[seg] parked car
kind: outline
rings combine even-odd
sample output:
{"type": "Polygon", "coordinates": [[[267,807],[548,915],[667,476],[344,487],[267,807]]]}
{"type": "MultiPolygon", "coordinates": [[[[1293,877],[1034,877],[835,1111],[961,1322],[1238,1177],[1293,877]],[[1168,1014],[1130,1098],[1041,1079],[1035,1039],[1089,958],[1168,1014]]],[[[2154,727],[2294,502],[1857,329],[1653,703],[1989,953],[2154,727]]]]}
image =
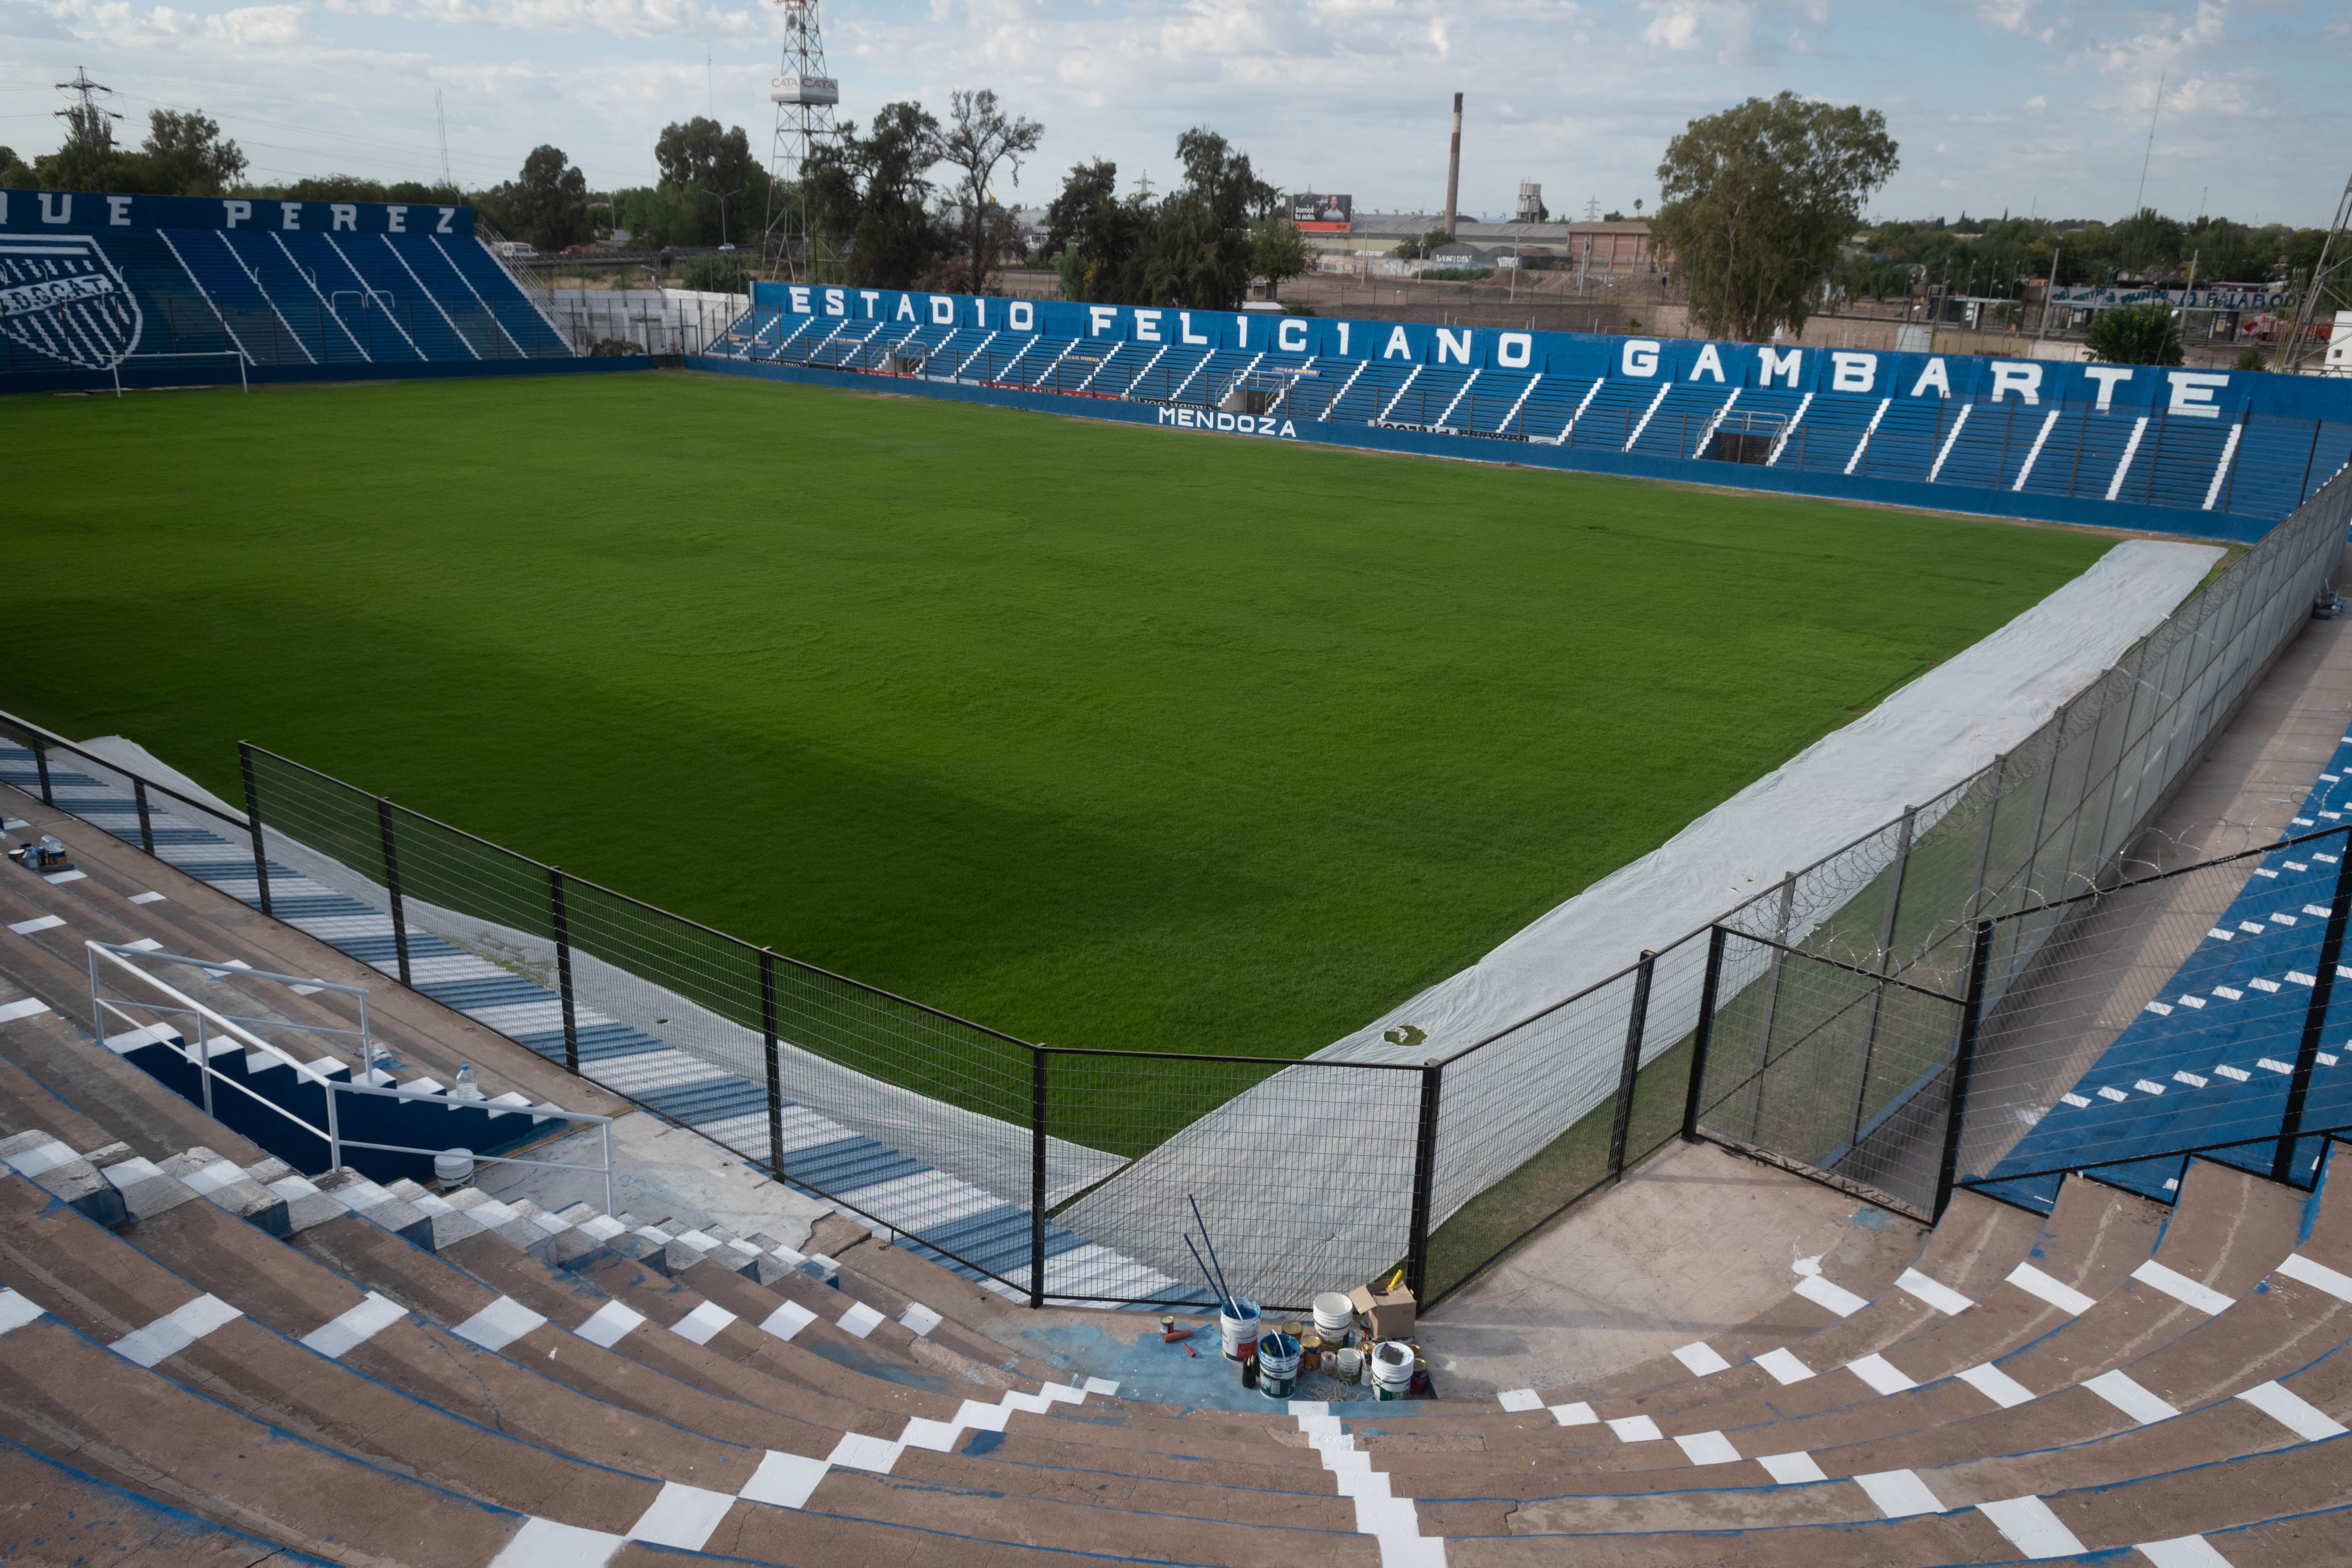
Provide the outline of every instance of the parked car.
{"type": "Polygon", "coordinates": [[[568,256],[588,254],[595,247],[582,244],[573,244],[564,247],[561,254],[568,256]]]}
{"type": "Polygon", "coordinates": [[[535,258],[541,254],[530,243],[519,241],[500,241],[496,247],[499,255],[512,258],[535,258]]]}

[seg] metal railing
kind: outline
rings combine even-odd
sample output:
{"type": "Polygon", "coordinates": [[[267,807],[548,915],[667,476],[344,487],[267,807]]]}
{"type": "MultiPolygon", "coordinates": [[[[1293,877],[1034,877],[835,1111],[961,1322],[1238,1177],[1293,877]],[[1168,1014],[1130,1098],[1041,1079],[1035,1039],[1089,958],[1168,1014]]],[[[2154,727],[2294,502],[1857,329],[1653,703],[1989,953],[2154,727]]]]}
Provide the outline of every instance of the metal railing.
{"type": "Polygon", "coordinates": [[[365,1023],[366,989],[255,969],[246,965],[90,940],[84,944],[89,954],[93,1033],[101,1043],[117,1043],[105,1026],[111,1016],[152,1043],[173,1047],[197,1074],[202,1106],[208,1116],[215,1116],[215,1082],[226,1086],[325,1146],[323,1171],[343,1167],[345,1149],[356,1149],[430,1158],[447,1152],[443,1148],[382,1142],[344,1137],[338,1097],[352,1095],[532,1119],[602,1126],[603,1163],[587,1164],[469,1151],[474,1161],[602,1175],[607,1213],[614,1209],[611,1118],[563,1110],[551,1104],[513,1107],[388,1084],[388,1076],[374,1068],[375,1046],[365,1023]],[[357,996],[362,1019],[357,1030],[282,1018],[245,1018],[217,1011],[140,966],[144,963],[173,963],[218,977],[229,974],[357,996]],[[217,1038],[223,1049],[239,1049],[272,1058],[303,1086],[323,1096],[323,1128],[212,1064],[217,1038]],[[360,1043],[359,1081],[342,1080],[295,1058],[255,1031],[255,1025],[331,1038],[352,1035],[360,1043]],[[100,959],[139,979],[168,1000],[163,1003],[106,994],[100,959]],[[192,1019],[194,1031],[140,1022],[136,1013],[192,1019]]]}

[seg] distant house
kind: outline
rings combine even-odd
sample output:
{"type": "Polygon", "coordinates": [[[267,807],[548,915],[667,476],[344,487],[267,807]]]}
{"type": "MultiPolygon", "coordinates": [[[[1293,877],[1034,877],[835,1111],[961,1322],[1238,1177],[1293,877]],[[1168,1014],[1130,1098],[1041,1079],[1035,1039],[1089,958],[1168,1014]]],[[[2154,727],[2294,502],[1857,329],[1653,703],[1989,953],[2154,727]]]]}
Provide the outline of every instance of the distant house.
{"type": "MultiPolygon", "coordinates": [[[[1661,270],[1667,260],[1654,248],[1647,221],[1523,223],[1458,219],[1453,240],[1430,259],[1434,266],[1492,267],[1515,263],[1528,269],[1585,269],[1610,274],[1661,270]]],[[[1388,258],[1407,242],[1418,243],[1428,232],[1443,226],[1443,218],[1433,213],[1370,213],[1358,207],[1346,232],[1307,232],[1304,237],[1311,251],[1323,255],[1388,258]]]]}

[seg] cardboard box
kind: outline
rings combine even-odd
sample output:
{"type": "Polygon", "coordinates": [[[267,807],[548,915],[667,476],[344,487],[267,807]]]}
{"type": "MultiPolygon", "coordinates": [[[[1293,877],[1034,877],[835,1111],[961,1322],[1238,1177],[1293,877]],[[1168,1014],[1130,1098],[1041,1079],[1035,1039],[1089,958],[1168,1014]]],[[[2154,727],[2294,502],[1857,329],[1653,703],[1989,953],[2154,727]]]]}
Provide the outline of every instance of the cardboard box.
{"type": "Polygon", "coordinates": [[[1414,1332],[1416,1310],[1415,1300],[1410,1289],[1400,1284],[1394,1290],[1382,1292],[1370,1286],[1358,1287],[1349,1295],[1355,1310],[1366,1319],[1373,1340],[1408,1339],[1414,1332]]]}

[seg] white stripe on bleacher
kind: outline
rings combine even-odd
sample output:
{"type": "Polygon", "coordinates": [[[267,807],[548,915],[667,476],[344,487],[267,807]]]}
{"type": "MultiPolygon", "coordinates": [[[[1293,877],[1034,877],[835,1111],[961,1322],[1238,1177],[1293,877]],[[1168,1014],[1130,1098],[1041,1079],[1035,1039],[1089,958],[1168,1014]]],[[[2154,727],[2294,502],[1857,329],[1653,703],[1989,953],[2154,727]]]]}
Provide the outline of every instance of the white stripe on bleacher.
{"type": "Polygon", "coordinates": [[[1675,1436],[1674,1440],[1694,1467],[1738,1462],[1741,1457],[1727,1437],[1719,1430],[1675,1436]]]}
{"type": "Polygon", "coordinates": [[[406,1309],[371,1289],[361,1303],[303,1337],[299,1342],[330,1359],[337,1359],[407,1314],[406,1309]]]}
{"type": "Polygon", "coordinates": [[[809,1324],[816,1321],[816,1314],[796,1302],[787,1300],[780,1304],[759,1327],[764,1331],[787,1342],[809,1324]]]}
{"type": "Polygon", "coordinates": [[[1906,1469],[1857,1475],[1851,1479],[1863,1489],[1885,1517],[1894,1519],[1944,1511],[1944,1506],[1915,1472],[1906,1469]]]}
{"type": "Polygon", "coordinates": [[[26,921],[10,924],[7,928],[11,932],[20,935],[27,935],[62,926],[67,923],[62,918],[52,915],[46,915],[26,921]]]}
{"type": "Polygon", "coordinates": [[[33,1321],[43,1315],[43,1309],[12,1289],[0,1288],[0,1334],[5,1334],[33,1321]]]}
{"type": "Polygon", "coordinates": [[[2232,1304],[2230,1298],[2191,1279],[2150,1258],[2135,1269],[2131,1278],[2210,1315],[2218,1314],[2232,1304]]]}
{"type": "Polygon", "coordinates": [[[43,879],[54,886],[86,879],[88,873],[76,869],[44,876],[43,879]]]}
{"type": "Polygon", "coordinates": [[[668,1481],[662,1486],[655,1500],[633,1524],[624,1539],[698,1552],[734,1505],[735,1496],[668,1481]]]}
{"type": "Polygon", "coordinates": [[[1957,1315],[1973,1304],[1967,1297],[1915,1268],[1906,1268],[1896,1283],[1897,1288],[1948,1315],[1957,1315]]]}
{"type": "Polygon", "coordinates": [[[1664,1436],[1653,1418],[1645,1415],[1612,1419],[1604,1423],[1622,1443],[1632,1443],[1663,1440],[1664,1436]]]}
{"type": "Polygon", "coordinates": [[[577,1336],[607,1350],[646,1321],[645,1317],[618,1301],[607,1301],[573,1331],[577,1336]]]}
{"type": "Polygon", "coordinates": [[[36,1177],[80,1157],[70,1147],[59,1140],[51,1139],[31,1149],[21,1151],[0,1161],[17,1173],[28,1178],[36,1177]]]}
{"type": "Polygon", "coordinates": [[[1601,1419],[1589,1403],[1578,1402],[1549,1406],[1549,1410],[1559,1426],[1569,1426],[1595,1424],[1601,1419]]]}
{"type": "Polygon", "coordinates": [[[1957,1378],[1973,1387],[2001,1408],[2007,1409],[2030,1402],[2035,1397],[2032,1392],[1990,1363],[1964,1369],[1956,1374],[1957,1378]]]}
{"type": "Polygon", "coordinates": [[[1756,1358],[1756,1363],[1762,1367],[1779,1383],[1785,1385],[1803,1381],[1816,1375],[1815,1372],[1800,1360],[1790,1349],[1782,1346],[1756,1358]]]}
{"type": "Polygon", "coordinates": [[[745,1500],[795,1510],[803,1508],[829,1468],[827,1460],[771,1450],[738,1496],[745,1500]]]}
{"type": "Polygon", "coordinates": [[[2352,1278],[2296,1253],[2284,1259],[2273,1272],[2315,1287],[2348,1302],[2352,1302],[2352,1278]]]}
{"type": "Polygon", "coordinates": [[[1500,1407],[1507,1412],[1528,1412],[1542,1407],[1541,1396],[1531,1387],[1502,1392],[1497,1395],[1500,1407]]]}
{"type": "Polygon", "coordinates": [[[547,1322],[546,1318],[503,1294],[452,1331],[456,1334],[491,1352],[501,1352],[511,1342],[547,1322]]]}
{"type": "Polygon", "coordinates": [[[1846,1363],[1846,1369],[1853,1373],[1874,1392],[1882,1395],[1889,1395],[1916,1387],[1916,1382],[1895,1367],[1880,1354],[1873,1353],[1846,1363]]]}
{"type": "Polygon", "coordinates": [[[2147,1558],[2154,1568],[2233,1568],[2232,1564],[2201,1536],[2192,1535],[2161,1542],[2137,1543],[2133,1549],[2147,1558]]]}
{"type": "MultiPolygon", "coordinates": [[[[920,1302],[910,1301],[898,1321],[918,1337],[926,1337],[944,1321],[944,1315],[920,1302]]],[[[1089,1379],[1089,1388],[1096,1382],[1100,1380],[1089,1379]]]]}
{"type": "Polygon", "coordinates": [[[1866,1300],[1831,1282],[1818,1274],[1803,1276],[1794,1288],[1794,1293],[1811,1300],[1841,1317],[1849,1316],[1868,1304],[1866,1300]]]}
{"type": "Polygon", "coordinates": [[[2242,1392],[2235,1396],[2266,1414],[2305,1441],[2319,1441],[2345,1434],[2347,1428],[2274,1380],[2242,1392]]]}
{"type": "Polygon", "coordinates": [[[887,1321],[882,1313],[864,1302],[853,1302],[837,1321],[836,1326],[845,1332],[858,1339],[865,1339],[877,1328],[887,1321]]]}
{"type": "Polygon", "coordinates": [[[2086,1381],[2083,1385],[2138,1423],[2144,1425],[2156,1423],[2178,1415],[2178,1409],[2118,1370],[2113,1370],[2086,1381]]]}
{"type": "Polygon", "coordinates": [[[671,1331],[698,1345],[704,1345],[730,1324],[736,1321],[736,1315],[707,1300],[669,1327],[671,1331]]]}
{"type": "Polygon", "coordinates": [[[243,1315],[239,1310],[208,1293],[200,1296],[114,1342],[109,1348],[135,1364],[147,1368],[243,1315]]]}
{"type": "Polygon", "coordinates": [[[18,1000],[0,1005],[0,1023],[12,1022],[50,1012],[48,1005],[37,998],[26,997],[18,1000]]]}
{"type": "Polygon", "coordinates": [[[1826,1475],[1806,1451],[1799,1451],[1759,1457],[1757,1461],[1778,1484],[1786,1485],[1827,1480],[1826,1475]]]}
{"type": "Polygon", "coordinates": [[[624,1545],[623,1537],[569,1525],[536,1516],[529,1518],[491,1562],[488,1568],[601,1568],[624,1545]]]}
{"type": "Polygon", "coordinates": [[[882,1474],[889,1474],[903,1451],[904,1443],[856,1433],[844,1433],[828,1457],[827,1463],[882,1474]]]}
{"type": "Polygon", "coordinates": [[[2080,1315],[2095,1304],[2092,1299],[2054,1279],[2030,1263],[2020,1263],[2007,1278],[2007,1281],[2072,1315],[2080,1315]]]}
{"type": "Polygon", "coordinates": [[[2040,1497],[2029,1496],[1979,1504],[1979,1509],[2028,1559],[2046,1559],[2083,1554],[2087,1550],[2040,1497]]]}
{"type": "Polygon", "coordinates": [[[1705,1376],[1727,1369],[1730,1364],[1723,1356],[1702,1341],[1675,1349],[1671,1353],[1695,1375],[1705,1376]]]}

